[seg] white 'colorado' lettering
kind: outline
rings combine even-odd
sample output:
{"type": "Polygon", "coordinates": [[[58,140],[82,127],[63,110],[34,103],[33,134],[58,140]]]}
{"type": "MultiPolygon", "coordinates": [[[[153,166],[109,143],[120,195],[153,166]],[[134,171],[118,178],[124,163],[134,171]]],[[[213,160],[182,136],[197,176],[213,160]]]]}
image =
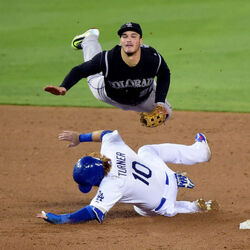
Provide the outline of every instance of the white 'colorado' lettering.
{"type": "Polygon", "coordinates": [[[113,82],[109,81],[110,86],[113,88],[117,89],[128,88],[134,88],[147,87],[153,84],[154,78],[145,78],[143,79],[139,79],[131,80],[133,79],[128,79],[125,81],[115,81],[113,82]]]}

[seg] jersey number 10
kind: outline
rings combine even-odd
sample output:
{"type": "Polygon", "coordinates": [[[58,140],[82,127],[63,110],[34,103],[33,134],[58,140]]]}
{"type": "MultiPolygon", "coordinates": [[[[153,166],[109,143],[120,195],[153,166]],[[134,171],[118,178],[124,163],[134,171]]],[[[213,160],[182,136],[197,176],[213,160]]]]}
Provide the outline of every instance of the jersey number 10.
{"type": "Polygon", "coordinates": [[[152,175],[152,171],[149,168],[142,164],[138,162],[134,161],[132,163],[132,167],[136,173],[132,173],[134,178],[139,180],[146,184],[147,185],[149,185],[149,182],[145,179],[149,179],[152,175]]]}

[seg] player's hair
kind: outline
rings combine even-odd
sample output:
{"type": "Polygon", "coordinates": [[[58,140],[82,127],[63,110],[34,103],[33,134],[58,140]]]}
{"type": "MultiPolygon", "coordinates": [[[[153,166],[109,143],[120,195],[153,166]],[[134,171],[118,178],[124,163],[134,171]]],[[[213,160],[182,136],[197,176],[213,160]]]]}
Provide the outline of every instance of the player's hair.
{"type": "Polygon", "coordinates": [[[111,160],[105,156],[101,155],[101,154],[96,152],[92,152],[92,153],[86,155],[86,156],[90,156],[93,157],[98,158],[102,161],[104,170],[104,175],[106,176],[110,170],[111,168],[111,160]]]}

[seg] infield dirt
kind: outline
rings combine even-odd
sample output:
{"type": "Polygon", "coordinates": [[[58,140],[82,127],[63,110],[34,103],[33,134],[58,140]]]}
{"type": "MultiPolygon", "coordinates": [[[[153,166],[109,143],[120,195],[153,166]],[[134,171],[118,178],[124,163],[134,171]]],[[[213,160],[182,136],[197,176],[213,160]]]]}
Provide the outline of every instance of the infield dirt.
{"type": "Polygon", "coordinates": [[[239,224],[250,218],[250,158],[249,135],[250,114],[174,111],[171,119],[163,126],[152,129],[142,127],[139,123],[139,115],[133,112],[114,109],[102,109],[17,106],[0,106],[0,126],[1,132],[0,155],[1,164],[0,169],[0,199],[1,203],[0,224],[0,249],[7,249],[250,249],[250,230],[239,230],[239,224]],[[206,134],[212,153],[212,158],[210,162],[189,166],[168,164],[173,170],[186,171],[196,186],[193,190],[179,190],[178,200],[195,200],[201,197],[207,199],[216,199],[221,207],[219,212],[187,215],[177,215],[171,218],[158,216],[150,218],[142,217],[135,213],[131,205],[119,204],[112,208],[101,226],[96,221],[74,225],[52,225],[35,217],[42,210],[55,213],[65,213],[72,212],[88,204],[95,193],[95,188],[89,193],[84,195],[78,189],[72,178],[72,170],[76,161],[80,158],[82,154],[100,150],[100,143],[84,143],[74,148],[67,148],[67,143],[58,141],[57,135],[64,130],[73,130],[81,132],[88,132],[100,129],[118,129],[121,136],[128,145],[135,150],[145,144],[154,144],[167,142],[185,144],[192,144],[196,133],[201,132],[206,134]]]}

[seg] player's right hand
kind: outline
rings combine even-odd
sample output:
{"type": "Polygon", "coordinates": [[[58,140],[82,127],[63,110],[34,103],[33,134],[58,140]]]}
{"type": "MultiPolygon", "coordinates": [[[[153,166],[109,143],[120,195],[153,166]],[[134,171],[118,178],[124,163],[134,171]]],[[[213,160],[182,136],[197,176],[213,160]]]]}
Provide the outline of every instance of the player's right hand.
{"type": "Polygon", "coordinates": [[[80,143],[79,138],[79,133],[74,131],[63,131],[63,132],[59,134],[58,138],[59,140],[63,140],[73,142],[67,146],[69,147],[73,147],[76,146],[80,143]]]}
{"type": "Polygon", "coordinates": [[[67,91],[64,87],[51,86],[47,86],[43,89],[46,91],[52,93],[50,94],[59,95],[65,95],[67,91]]]}

